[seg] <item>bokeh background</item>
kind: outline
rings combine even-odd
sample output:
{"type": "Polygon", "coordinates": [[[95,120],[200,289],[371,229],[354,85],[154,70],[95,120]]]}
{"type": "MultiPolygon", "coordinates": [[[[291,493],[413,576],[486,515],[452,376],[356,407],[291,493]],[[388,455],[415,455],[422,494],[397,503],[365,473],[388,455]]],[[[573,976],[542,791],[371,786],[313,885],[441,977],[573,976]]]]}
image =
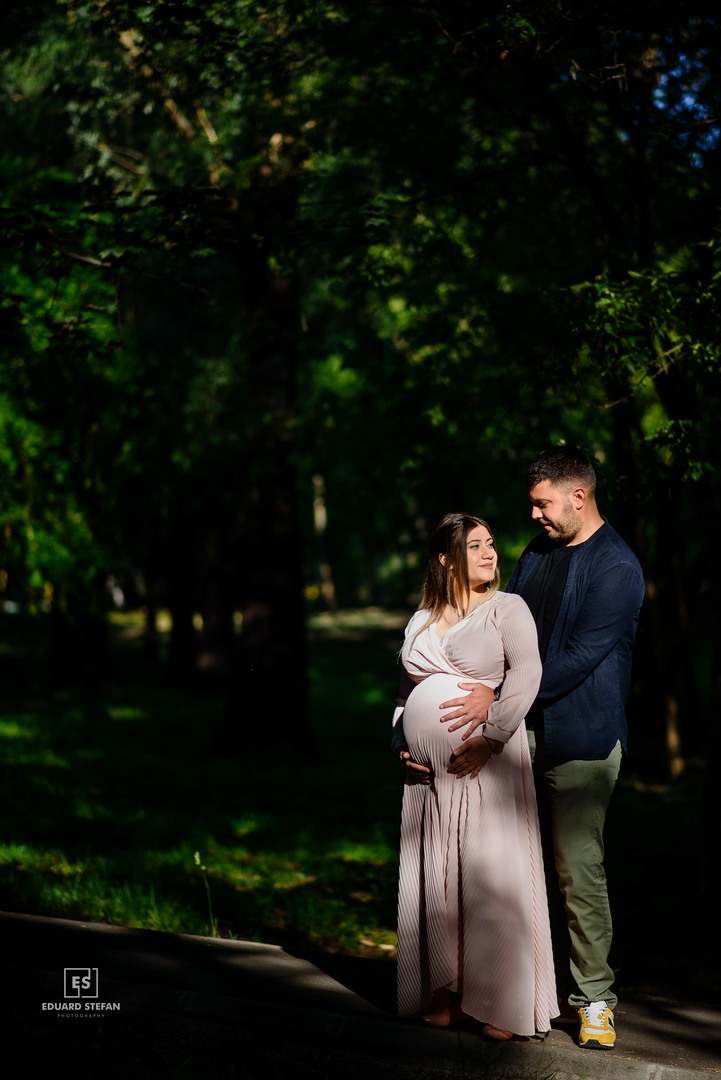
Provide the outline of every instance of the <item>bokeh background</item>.
{"type": "Polygon", "coordinates": [[[718,986],[718,945],[706,931],[716,906],[711,886],[721,838],[717,769],[721,630],[719,564],[721,358],[719,256],[721,22],[705,3],[327,2],[39,0],[5,7],[0,18],[2,105],[0,112],[0,659],[2,663],[0,901],[4,909],[193,933],[220,933],[393,961],[400,777],[387,745],[402,628],[419,595],[428,533],[443,512],[463,509],[487,517],[496,532],[504,580],[533,531],[523,484],[524,467],[544,448],[563,442],[584,446],[598,464],[600,509],[640,556],[647,582],[629,711],[630,750],[609,823],[609,871],[617,915],[616,962],[624,985],[671,979],[701,993],[718,986]]]}

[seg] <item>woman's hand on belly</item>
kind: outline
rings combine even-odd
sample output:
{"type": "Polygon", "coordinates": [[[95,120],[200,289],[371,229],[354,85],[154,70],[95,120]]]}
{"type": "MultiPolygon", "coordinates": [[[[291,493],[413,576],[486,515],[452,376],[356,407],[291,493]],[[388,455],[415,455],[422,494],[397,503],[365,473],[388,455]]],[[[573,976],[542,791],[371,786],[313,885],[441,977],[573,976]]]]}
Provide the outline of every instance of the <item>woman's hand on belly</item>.
{"type": "Polygon", "coordinates": [[[430,768],[413,760],[409,751],[403,749],[399,755],[400,759],[405,765],[407,769],[411,770],[412,775],[410,779],[414,782],[425,784],[430,784],[431,778],[431,772],[430,768]]]}
{"type": "Polygon", "coordinates": [[[447,771],[457,777],[469,776],[474,779],[493,755],[492,749],[484,736],[471,737],[461,746],[455,749],[451,756],[450,762],[447,771]]]}

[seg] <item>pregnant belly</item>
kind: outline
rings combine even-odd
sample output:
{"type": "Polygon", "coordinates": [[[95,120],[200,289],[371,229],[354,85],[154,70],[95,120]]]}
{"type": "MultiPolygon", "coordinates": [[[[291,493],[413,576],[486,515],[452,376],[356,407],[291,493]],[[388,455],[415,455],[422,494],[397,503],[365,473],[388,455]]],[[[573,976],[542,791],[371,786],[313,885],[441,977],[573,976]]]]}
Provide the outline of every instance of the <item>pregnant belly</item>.
{"type": "Polygon", "coordinates": [[[440,723],[444,712],[438,708],[441,702],[466,696],[467,692],[459,689],[458,683],[465,680],[460,676],[442,673],[430,676],[415,686],[406,703],[403,718],[403,726],[405,738],[414,760],[430,765],[436,772],[447,764],[452,750],[461,744],[462,731],[448,733],[448,723],[440,723]]]}

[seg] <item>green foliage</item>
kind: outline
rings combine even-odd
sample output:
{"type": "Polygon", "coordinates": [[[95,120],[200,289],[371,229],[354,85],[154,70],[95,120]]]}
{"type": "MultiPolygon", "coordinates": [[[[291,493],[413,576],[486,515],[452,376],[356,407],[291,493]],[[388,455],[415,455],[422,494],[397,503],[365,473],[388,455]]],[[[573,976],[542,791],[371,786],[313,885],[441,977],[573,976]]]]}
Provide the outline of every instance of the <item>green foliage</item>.
{"type": "Polygon", "coordinates": [[[711,402],[718,399],[721,382],[721,349],[715,329],[721,302],[719,283],[719,245],[717,235],[712,242],[681,252],[670,265],[630,273],[625,280],[614,282],[603,279],[578,289],[573,317],[577,332],[575,351],[584,372],[600,367],[606,378],[626,387],[624,400],[609,405],[632,405],[639,417],[640,435],[647,447],[647,469],[667,472],[681,482],[708,481],[718,500],[720,494],[715,433],[715,417],[711,402]]]}
{"type": "MultiPolygon", "coordinates": [[[[694,543],[673,553],[676,581],[667,585],[660,550],[670,508],[693,538],[719,523],[718,458],[713,426],[718,398],[718,134],[720,25],[702,6],[538,3],[418,5],[272,2],[103,3],[35,3],[31,19],[10,10],[2,15],[1,204],[0,460],[6,473],[0,504],[5,575],[35,607],[76,594],[96,609],[104,576],[145,575],[148,595],[173,603],[176,628],[198,607],[209,625],[227,627],[234,608],[248,617],[261,601],[273,624],[270,667],[302,666],[301,587],[331,577],[339,603],[403,603],[417,591],[426,535],[442,512],[463,506],[489,517],[510,559],[530,536],[521,479],[526,462],[551,442],[579,442],[603,464],[604,510],[638,548],[660,601],[659,625],[674,625],[688,584],[714,607],[717,589],[694,543]],[[319,491],[327,524],[317,532],[319,491]]],[[[706,647],[700,605],[689,622],[690,650],[706,647]]],[[[219,670],[233,665],[206,640],[219,670]]]]}

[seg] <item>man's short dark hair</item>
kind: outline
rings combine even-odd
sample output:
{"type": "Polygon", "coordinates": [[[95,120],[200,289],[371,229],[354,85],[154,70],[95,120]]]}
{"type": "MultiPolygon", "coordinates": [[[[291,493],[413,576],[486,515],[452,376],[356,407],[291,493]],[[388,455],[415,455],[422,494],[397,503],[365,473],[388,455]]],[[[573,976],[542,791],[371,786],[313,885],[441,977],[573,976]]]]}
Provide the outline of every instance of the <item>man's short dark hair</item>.
{"type": "Polygon", "coordinates": [[[596,483],[596,473],[587,455],[579,448],[562,445],[547,450],[536,459],[526,472],[526,487],[528,491],[543,481],[548,481],[556,486],[567,487],[580,482],[591,493],[595,493],[596,483]]]}

